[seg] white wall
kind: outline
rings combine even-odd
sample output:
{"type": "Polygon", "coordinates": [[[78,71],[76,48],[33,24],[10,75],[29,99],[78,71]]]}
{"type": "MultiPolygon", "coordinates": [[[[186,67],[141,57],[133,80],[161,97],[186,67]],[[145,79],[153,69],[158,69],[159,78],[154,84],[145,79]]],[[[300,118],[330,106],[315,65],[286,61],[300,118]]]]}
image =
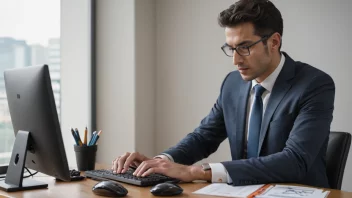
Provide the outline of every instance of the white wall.
{"type": "Polygon", "coordinates": [[[136,134],[135,139],[136,145],[135,150],[149,156],[153,156],[155,153],[155,117],[156,79],[155,81],[156,75],[156,11],[155,0],[137,0],[135,4],[135,18],[136,16],[135,25],[135,99],[135,116],[136,121],[135,126],[136,134]]]}
{"type": "MultiPolygon", "coordinates": [[[[217,16],[223,9],[228,7],[233,1],[194,0],[190,1],[185,0],[179,1],[169,1],[157,0],[157,88],[156,107],[157,111],[156,118],[156,130],[157,152],[161,152],[171,146],[175,144],[188,133],[193,131],[199,124],[201,119],[208,114],[218,95],[222,81],[228,72],[234,68],[231,64],[232,60],[224,55],[220,48],[225,42],[223,29],[218,26],[217,21],[217,16]]],[[[211,157],[210,161],[222,161],[230,158],[229,147],[227,141],[221,147],[218,154],[211,157]]]]}
{"type": "Polygon", "coordinates": [[[134,150],[135,144],[134,140],[135,132],[135,108],[134,104],[135,92],[135,56],[134,52],[135,48],[135,33],[134,21],[135,17],[134,6],[134,1],[126,0],[117,1],[111,0],[97,1],[96,24],[96,59],[96,76],[97,84],[96,88],[97,100],[97,128],[104,130],[100,138],[97,160],[99,162],[110,163],[118,154],[122,154],[122,152],[134,150]]]}
{"type": "MultiPolygon", "coordinates": [[[[232,61],[221,52],[220,47],[225,41],[223,29],[218,26],[216,20],[219,13],[233,3],[233,0],[212,1],[214,0],[171,1],[157,0],[157,107],[156,137],[157,143],[157,152],[160,152],[176,143],[199,124],[200,120],[209,112],[218,95],[222,80],[229,70],[233,70],[232,61]]],[[[352,1],[346,0],[335,1],[323,0],[312,0],[308,1],[302,0],[289,1],[275,0],[274,2],[282,13],[284,21],[283,49],[294,59],[306,62],[326,72],[332,76],[336,84],[336,96],[334,118],[332,125],[332,130],[352,132],[352,128],[349,124],[350,113],[352,108],[349,104],[352,98],[349,92],[350,88],[347,81],[352,70],[349,61],[349,48],[352,44],[350,37],[351,27],[349,20],[352,16],[349,11],[352,7],[352,1]]],[[[212,155],[207,161],[216,162],[230,159],[230,152],[226,140],[216,154],[212,155]]],[[[350,155],[346,169],[343,185],[344,190],[352,191],[352,155],[350,155]]]]}
{"type": "Polygon", "coordinates": [[[123,153],[137,151],[153,157],[155,149],[154,143],[155,119],[155,27],[155,4],[154,0],[133,1],[129,0],[105,0],[103,1],[96,1],[97,5],[97,39],[96,37],[97,53],[96,75],[97,81],[97,128],[103,130],[103,135],[100,137],[97,161],[103,163],[111,163],[112,160],[123,153]]]}
{"type": "Polygon", "coordinates": [[[91,127],[91,103],[90,98],[91,94],[90,83],[90,68],[91,64],[90,60],[91,52],[91,19],[91,5],[90,1],[84,0],[77,0],[73,1],[69,0],[61,0],[61,83],[61,95],[62,99],[61,103],[62,107],[61,126],[62,134],[65,145],[65,148],[69,164],[72,168],[76,166],[76,161],[73,148],[74,142],[72,135],[70,131],[70,127],[79,128],[77,129],[83,130],[85,126],[91,127]]]}

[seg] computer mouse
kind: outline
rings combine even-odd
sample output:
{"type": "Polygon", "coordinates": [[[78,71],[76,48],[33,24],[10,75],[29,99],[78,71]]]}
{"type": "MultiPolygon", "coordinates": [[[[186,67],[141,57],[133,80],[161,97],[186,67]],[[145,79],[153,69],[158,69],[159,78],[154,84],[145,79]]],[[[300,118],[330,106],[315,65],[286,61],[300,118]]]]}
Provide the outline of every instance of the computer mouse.
{"type": "Polygon", "coordinates": [[[158,184],[151,188],[150,192],[154,195],[157,196],[169,196],[181,194],[183,191],[183,189],[179,186],[178,185],[173,183],[165,182],[166,183],[162,183],[158,184]]]}
{"type": "Polygon", "coordinates": [[[128,191],[126,188],[125,188],[120,184],[116,182],[110,181],[102,181],[98,183],[92,188],[93,193],[97,195],[111,197],[122,197],[127,195],[128,191]]]}

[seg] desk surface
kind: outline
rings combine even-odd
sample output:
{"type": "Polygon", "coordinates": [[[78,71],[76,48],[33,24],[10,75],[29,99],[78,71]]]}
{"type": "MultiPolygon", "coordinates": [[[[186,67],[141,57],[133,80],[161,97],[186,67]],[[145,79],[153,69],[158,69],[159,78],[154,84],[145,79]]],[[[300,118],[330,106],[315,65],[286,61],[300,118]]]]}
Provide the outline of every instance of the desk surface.
{"type": "MultiPolygon", "coordinates": [[[[43,197],[56,197],[60,198],[65,197],[79,198],[102,197],[94,195],[91,189],[98,181],[87,179],[82,181],[68,182],[62,182],[56,181],[53,177],[45,176],[34,176],[35,180],[43,181],[49,184],[48,189],[31,190],[27,191],[15,192],[8,193],[3,191],[0,191],[0,198],[2,197],[1,195],[6,195],[10,197],[40,198],[43,197]]],[[[122,183],[122,185],[129,191],[127,197],[131,197],[156,198],[149,191],[151,187],[139,187],[122,183]]],[[[188,183],[179,185],[185,190],[181,195],[173,197],[192,197],[196,198],[205,197],[209,197],[211,196],[197,195],[191,193],[209,184],[207,183],[188,183]]],[[[352,198],[352,192],[346,192],[337,190],[327,189],[331,191],[328,198],[352,198]]]]}

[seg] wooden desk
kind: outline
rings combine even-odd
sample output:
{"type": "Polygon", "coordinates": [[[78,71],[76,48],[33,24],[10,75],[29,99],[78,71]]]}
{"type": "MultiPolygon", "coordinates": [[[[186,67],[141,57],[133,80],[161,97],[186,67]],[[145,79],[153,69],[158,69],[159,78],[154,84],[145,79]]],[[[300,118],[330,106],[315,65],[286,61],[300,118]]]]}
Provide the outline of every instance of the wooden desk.
{"type": "MultiPolygon", "coordinates": [[[[44,189],[25,191],[8,193],[0,190],[0,194],[18,198],[22,197],[29,198],[55,197],[56,198],[70,197],[71,198],[83,198],[102,197],[94,195],[91,189],[98,181],[87,179],[83,181],[69,182],[57,182],[53,177],[45,176],[39,176],[34,179],[47,182],[49,185],[48,189],[44,189]]],[[[151,187],[139,187],[122,183],[123,186],[126,187],[129,192],[127,197],[156,198],[149,191],[151,187]]],[[[209,197],[211,196],[197,195],[191,193],[207,185],[207,183],[190,183],[186,184],[179,184],[184,190],[183,194],[173,197],[191,197],[198,198],[205,197],[209,197]]],[[[331,191],[328,198],[352,198],[352,193],[337,190],[333,190],[329,189],[331,191]]]]}
{"type": "MultiPolygon", "coordinates": [[[[44,198],[48,197],[63,198],[69,197],[70,198],[81,198],[102,197],[94,195],[91,189],[98,181],[87,179],[82,181],[68,182],[62,182],[56,181],[53,177],[43,175],[39,176],[35,176],[34,179],[48,183],[48,189],[31,190],[27,191],[14,192],[8,193],[4,191],[0,191],[0,195],[6,195],[10,197],[23,198],[21,197],[30,198],[44,198]]],[[[127,197],[156,198],[149,191],[151,187],[139,187],[122,183],[121,184],[129,191],[127,197]]],[[[185,184],[179,184],[184,190],[183,194],[173,197],[191,197],[198,198],[205,197],[209,197],[211,196],[197,195],[191,193],[209,184],[207,183],[189,183],[185,184]]],[[[352,193],[337,190],[327,189],[331,191],[328,198],[352,198],[352,193]]]]}

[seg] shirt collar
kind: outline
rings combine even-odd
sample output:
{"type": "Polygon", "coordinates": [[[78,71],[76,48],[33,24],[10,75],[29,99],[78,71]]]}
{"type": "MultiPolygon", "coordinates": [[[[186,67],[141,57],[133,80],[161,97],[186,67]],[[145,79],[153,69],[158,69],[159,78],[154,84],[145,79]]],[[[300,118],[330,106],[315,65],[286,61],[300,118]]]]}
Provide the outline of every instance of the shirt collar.
{"type": "Polygon", "coordinates": [[[258,84],[259,84],[263,87],[268,91],[271,92],[273,88],[275,82],[278,76],[281,71],[285,61],[285,56],[281,53],[280,63],[279,64],[275,70],[266,78],[263,82],[259,83],[254,79],[252,81],[252,89],[250,90],[253,90],[253,87],[258,84]]]}

